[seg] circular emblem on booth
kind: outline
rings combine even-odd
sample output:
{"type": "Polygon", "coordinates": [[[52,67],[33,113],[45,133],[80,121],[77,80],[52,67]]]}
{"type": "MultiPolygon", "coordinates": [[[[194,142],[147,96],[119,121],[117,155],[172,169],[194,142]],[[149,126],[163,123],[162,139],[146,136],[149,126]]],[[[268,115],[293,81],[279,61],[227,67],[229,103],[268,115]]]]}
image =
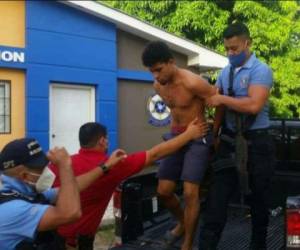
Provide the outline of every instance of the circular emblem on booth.
{"type": "Polygon", "coordinates": [[[171,119],[170,115],[170,111],[169,107],[165,104],[161,97],[157,94],[155,94],[150,97],[149,98],[147,104],[147,108],[149,112],[150,116],[149,123],[153,125],[158,127],[163,126],[170,124],[171,119]]]}

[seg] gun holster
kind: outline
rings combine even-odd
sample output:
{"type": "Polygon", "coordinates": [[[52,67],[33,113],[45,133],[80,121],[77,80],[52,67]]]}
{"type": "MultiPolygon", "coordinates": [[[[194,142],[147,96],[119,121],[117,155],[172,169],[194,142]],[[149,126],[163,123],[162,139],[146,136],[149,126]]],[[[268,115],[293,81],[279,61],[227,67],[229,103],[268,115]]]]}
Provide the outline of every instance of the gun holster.
{"type": "Polygon", "coordinates": [[[248,163],[247,165],[248,159],[248,142],[245,137],[241,134],[237,134],[235,138],[235,162],[236,164],[239,177],[240,190],[242,194],[247,195],[251,194],[251,191],[249,186],[249,182],[248,163]]]}

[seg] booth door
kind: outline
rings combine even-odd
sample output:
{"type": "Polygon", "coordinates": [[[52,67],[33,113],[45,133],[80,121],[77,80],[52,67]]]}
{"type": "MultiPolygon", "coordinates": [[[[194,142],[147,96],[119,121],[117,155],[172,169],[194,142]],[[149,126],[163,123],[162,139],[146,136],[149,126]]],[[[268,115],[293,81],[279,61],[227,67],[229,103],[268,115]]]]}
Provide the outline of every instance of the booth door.
{"type": "Polygon", "coordinates": [[[95,91],[94,87],[73,85],[53,84],[52,83],[50,91],[50,134],[50,148],[57,146],[64,146],[70,154],[76,153],[79,149],[78,132],[81,125],[87,122],[95,122],[95,91]]]}

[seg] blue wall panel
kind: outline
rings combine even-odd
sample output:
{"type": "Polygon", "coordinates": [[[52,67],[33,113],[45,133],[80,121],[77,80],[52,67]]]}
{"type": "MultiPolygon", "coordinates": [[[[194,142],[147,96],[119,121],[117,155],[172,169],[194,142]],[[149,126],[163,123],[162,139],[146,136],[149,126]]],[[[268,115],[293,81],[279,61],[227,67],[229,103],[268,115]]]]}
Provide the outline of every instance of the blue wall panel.
{"type": "Polygon", "coordinates": [[[41,97],[48,98],[49,94],[49,82],[72,84],[79,84],[83,85],[87,84],[96,86],[96,100],[105,100],[116,101],[117,97],[117,79],[116,72],[110,72],[94,70],[89,70],[77,68],[61,67],[50,66],[44,65],[35,65],[29,64],[26,77],[27,81],[27,96],[32,97],[41,97]]]}
{"type": "Polygon", "coordinates": [[[152,82],[152,75],[148,72],[117,69],[116,25],[60,3],[52,1],[26,1],[26,71],[26,96],[27,100],[26,111],[26,134],[37,138],[46,151],[49,146],[49,84],[54,83],[90,85],[96,88],[96,120],[107,126],[110,143],[110,151],[116,148],[118,144],[118,112],[117,108],[118,90],[117,80],[122,79],[152,82]]]}
{"type": "Polygon", "coordinates": [[[29,66],[26,75],[26,96],[27,98],[31,97],[35,97],[44,98],[48,99],[49,93],[49,74],[51,74],[51,69],[45,70],[45,67],[33,67],[29,66]]]}
{"type": "Polygon", "coordinates": [[[28,137],[31,137],[37,139],[44,151],[47,152],[49,147],[49,138],[47,133],[41,132],[29,132],[25,135],[28,137]]]}
{"type": "Polygon", "coordinates": [[[53,1],[26,1],[27,8],[26,11],[26,24],[27,28],[32,29],[51,31],[61,33],[73,34],[74,35],[115,41],[116,34],[114,30],[114,24],[108,22],[104,20],[88,14],[68,6],[64,4],[53,1]]]}
{"type": "MultiPolygon", "coordinates": [[[[116,133],[117,129],[117,107],[116,100],[117,96],[116,92],[116,72],[105,72],[101,71],[80,69],[40,65],[28,65],[26,77],[27,109],[27,121],[26,125],[27,129],[27,135],[36,134],[40,136],[36,139],[41,139],[44,141],[46,137],[44,148],[48,149],[49,125],[49,91],[51,83],[78,84],[95,86],[96,90],[96,120],[106,125],[109,133],[116,133]]],[[[111,141],[110,150],[112,150],[113,145],[117,145],[117,141],[111,141]]],[[[116,140],[118,136],[114,136],[114,140],[116,140]]]]}
{"type": "Polygon", "coordinates": [[[51,1],[26,1],[26,60],[27,64],[26,85],[26,96],[27,100],[26,117],[27,136],[36,136],[46,150],[49,146],[49,84],[54,83],[90,85],[95,86],[96,92],[96,120],[105,123],[108,128],[109,135],[112,133],[110,147],[111,151],[117,144],[117,137],[116,133],[117,121],[117,73],[116,29],[115,25],[60,3],[51,1]],[[105,108],[101,107],[104,103],[105,108]]]}
{"type": "Polygon", "coordinates": [[[27,113],[27,119],[28,121],[27,126],[31,128],[32,131],[37,131],[41,132],[43,131],[47,131],[49,127],[49,106],[48,99],[44,98],[27,98],[27,109],[31,111],[27,113]]]}
{"type": "Polygon", "coordinates": [[[117,125],[116,121],[117,115],[117,106],[116,102],[100,101],[99,104],[98,109],[99,107],[99,121],[113,131],[117,131],[117,125]]]}
{"type": "Polygon", "coordinates": [[[109,151],[111,152],[116,149],[118,148],[118,136],[116,132],[108,132],[109,142],[109,151]]]}
{"type": "Polygon", "coordinates": [[[50,32],[32,30],[28,30],[28,34],[29,38],[27,44],[27,63],[36,63],[61,66],[77,67],[84,68],[110,70],[116,70],[116,44],[114,41],[100,40],[83,37],[78,37],[69,35],[50,32]]]}
{"type": "Polygon", "coordinates": [[[140,71],[124,69],[118,69],[118,70],[117,74],[119,79],[130,80],[147,81],[153,83],[154,80],[152,74],[149,72],[144,71],[140,71]]]}
{"type": "Polygon", "coordinates": [[[118,112],[117,108],[118,90],[117,80],[122,79],[151,82],[153,78],[149,72],[125,70],[117,68],[116,25],[58,2],[41,0],[39,1],[26,1],[26,48],[12,48],[18,51],[23,51],[25,55],[25,63],[0,62],[0,67],[17,68],[26,68],[26,136],[37,138],[46,151],[49,147],[49,91],[51,83],[75,84],[96,86],[96,120],[107,126],[110,143],[110,151],[118,147],[118,112]]]}
{"type": "Polygon", "coordinates": [[[117,93],[117,82],[115,73],[114,76],[113,80],[112,78],[112,73],[111,75],[105,74],[107,75],[102,75],[101,81],[99,84],[97,89],[96,90],[96,100],[111,100],[109,101],[117,100],[118,96],[117,98],[118,91],[117,93]]]}

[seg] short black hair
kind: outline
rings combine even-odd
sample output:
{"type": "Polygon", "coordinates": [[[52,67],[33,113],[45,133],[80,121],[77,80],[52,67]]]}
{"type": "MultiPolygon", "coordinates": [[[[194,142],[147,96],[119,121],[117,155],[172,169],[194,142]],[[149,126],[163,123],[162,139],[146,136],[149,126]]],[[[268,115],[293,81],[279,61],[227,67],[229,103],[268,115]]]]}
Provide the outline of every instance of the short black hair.
{"type": "Polygon", "coordinates": [[[100,138],[102,137],[106,137],[107,135],[107,131],[106,127],[96,122],[89,122],[82,125],[79,130],[79,138],[80,146],[84,148],[91,148],[95,146],[100,138]]]}
{"type": "Polygon", "coordinates": [[[170,49],[167,44],[161,41],[153,41],[148,43],[143,52],[142,57],[143,65],[147,67],[151,67],[157,63],[165,63],[169,61],[171,59],[173,59],[173,56],[170,49]]]}
{"type": "Polygon", "coordinates": [[[235,36],[243,36],[248,39],[250,39],[250,33],[248,28],[245,24],[240,22],[236,22],[236,23],[231,24],[224,30],[223,34],[223,38],[228,39],[229,39],[235,36]]]}

